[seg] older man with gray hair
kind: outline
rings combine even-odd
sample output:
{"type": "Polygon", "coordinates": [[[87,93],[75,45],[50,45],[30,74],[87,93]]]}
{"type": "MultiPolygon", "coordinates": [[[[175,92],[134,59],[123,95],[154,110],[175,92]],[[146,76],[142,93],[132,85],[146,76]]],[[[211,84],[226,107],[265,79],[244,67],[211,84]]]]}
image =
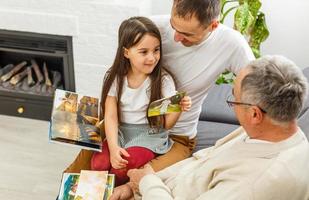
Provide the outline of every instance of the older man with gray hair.
{"type": "Polygon", "coordinates": [[[149,200],[154,199],[202,199],[257,200],[268,200],[272,199],[289,200],[293,199],[302,200],[309,200],[309,144],[302,130],[298,127],[296,119],[302,108],[307,91],[307,81],[299,68],[292,61],[280,56],[266,56],[251,62],[247,67],[241,70],[235,81],[233,92],[233,97],[227,100],[228,104],[233,107],[241,127],[217,142],[213,147],[202,150],[196,153],[192,157],[175,164],[155,174],[150,168],[132,170],[128,173],[131,179],[131,187],[136,189],[138,186],[143,199],[149,200]]]}

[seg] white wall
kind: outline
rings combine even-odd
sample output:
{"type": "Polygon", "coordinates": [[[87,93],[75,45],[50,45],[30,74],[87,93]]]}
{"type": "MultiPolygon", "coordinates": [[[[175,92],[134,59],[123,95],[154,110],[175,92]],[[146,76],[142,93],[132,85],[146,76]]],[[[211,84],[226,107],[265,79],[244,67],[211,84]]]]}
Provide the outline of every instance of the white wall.
{"type": "Polygon", "coordinates": [[[170,14],[171,9],[173,1],[174,0],[152,0],[151,14],[155,15],[158,14],[170,14]]]}
{"type": "Polygon", "coordinates": [[[309,5],[309,0],[297,0],[293,1],[289,0],[262,0],[262,9],[265,13],[267,22],[269,28],[270,34],[269,38],[263,43],[262,48],[262,54],[280,54],[285,56],[294,61],[300,68],[309,67],[309,11],[308,13],[309,5]]]}

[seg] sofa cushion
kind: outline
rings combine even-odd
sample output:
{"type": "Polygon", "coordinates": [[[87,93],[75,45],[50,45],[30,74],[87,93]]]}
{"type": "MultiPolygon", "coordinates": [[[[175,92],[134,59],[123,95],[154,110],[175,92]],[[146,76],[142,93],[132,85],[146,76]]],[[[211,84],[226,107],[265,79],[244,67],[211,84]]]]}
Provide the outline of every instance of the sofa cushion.
{"type": "Polygon", "coordinates": [[[227,84],[223,84],[219,85],[214,84],[210,89],[206,98],[203,103],[202,108],[202,110],[200,116],[200,120],[205,121],[210,121],[217,122],[234,124],[238,125],[239,124],[234,113],[233,109],[228,106],[226,102],[228,96],[232,95],[232,85],[227,84]]]}
{"type": "Polygon", "coordinates": [[[199,121],[197,129],[197,144],[195,149],[194,152],[204,148],[206,148],[214,145],[217,140],[225,136],[240,126],[232,124],[216,122],[203,121],[199,121]]]}

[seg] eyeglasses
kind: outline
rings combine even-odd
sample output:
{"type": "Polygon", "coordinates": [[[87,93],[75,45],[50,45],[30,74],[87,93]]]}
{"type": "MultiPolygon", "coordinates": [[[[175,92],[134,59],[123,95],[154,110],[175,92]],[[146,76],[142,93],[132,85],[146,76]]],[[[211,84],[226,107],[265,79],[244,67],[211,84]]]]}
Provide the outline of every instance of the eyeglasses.
{"type": "Polygon", "coordinates": [[[234,98],[231,94],[227,99],[226,102],[229,106],[230,107],[232,107],[236,105],[240,105],[251,106],[257,106],[263,113],[267,113],[266,111],[257,105],[255,105],[253,104],[240,102],[234,101],[233,102],[234,98]]]}

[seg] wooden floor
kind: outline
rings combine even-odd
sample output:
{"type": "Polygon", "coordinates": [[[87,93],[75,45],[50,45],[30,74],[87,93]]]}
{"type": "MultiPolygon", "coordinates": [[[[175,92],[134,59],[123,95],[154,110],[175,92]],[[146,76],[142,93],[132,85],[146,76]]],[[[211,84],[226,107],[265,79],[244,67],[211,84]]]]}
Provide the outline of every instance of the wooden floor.
{"type": "Polygon", "coordinates": [[[23,118],[11,117],[0,115],[0,196],[0,200],[55,200],[58,193],[62,171],[75,157],[79,150],[79,149],[72,147],[49,143],[48,140],[48,122],[44,121],[27,119],[23,118]]]}

